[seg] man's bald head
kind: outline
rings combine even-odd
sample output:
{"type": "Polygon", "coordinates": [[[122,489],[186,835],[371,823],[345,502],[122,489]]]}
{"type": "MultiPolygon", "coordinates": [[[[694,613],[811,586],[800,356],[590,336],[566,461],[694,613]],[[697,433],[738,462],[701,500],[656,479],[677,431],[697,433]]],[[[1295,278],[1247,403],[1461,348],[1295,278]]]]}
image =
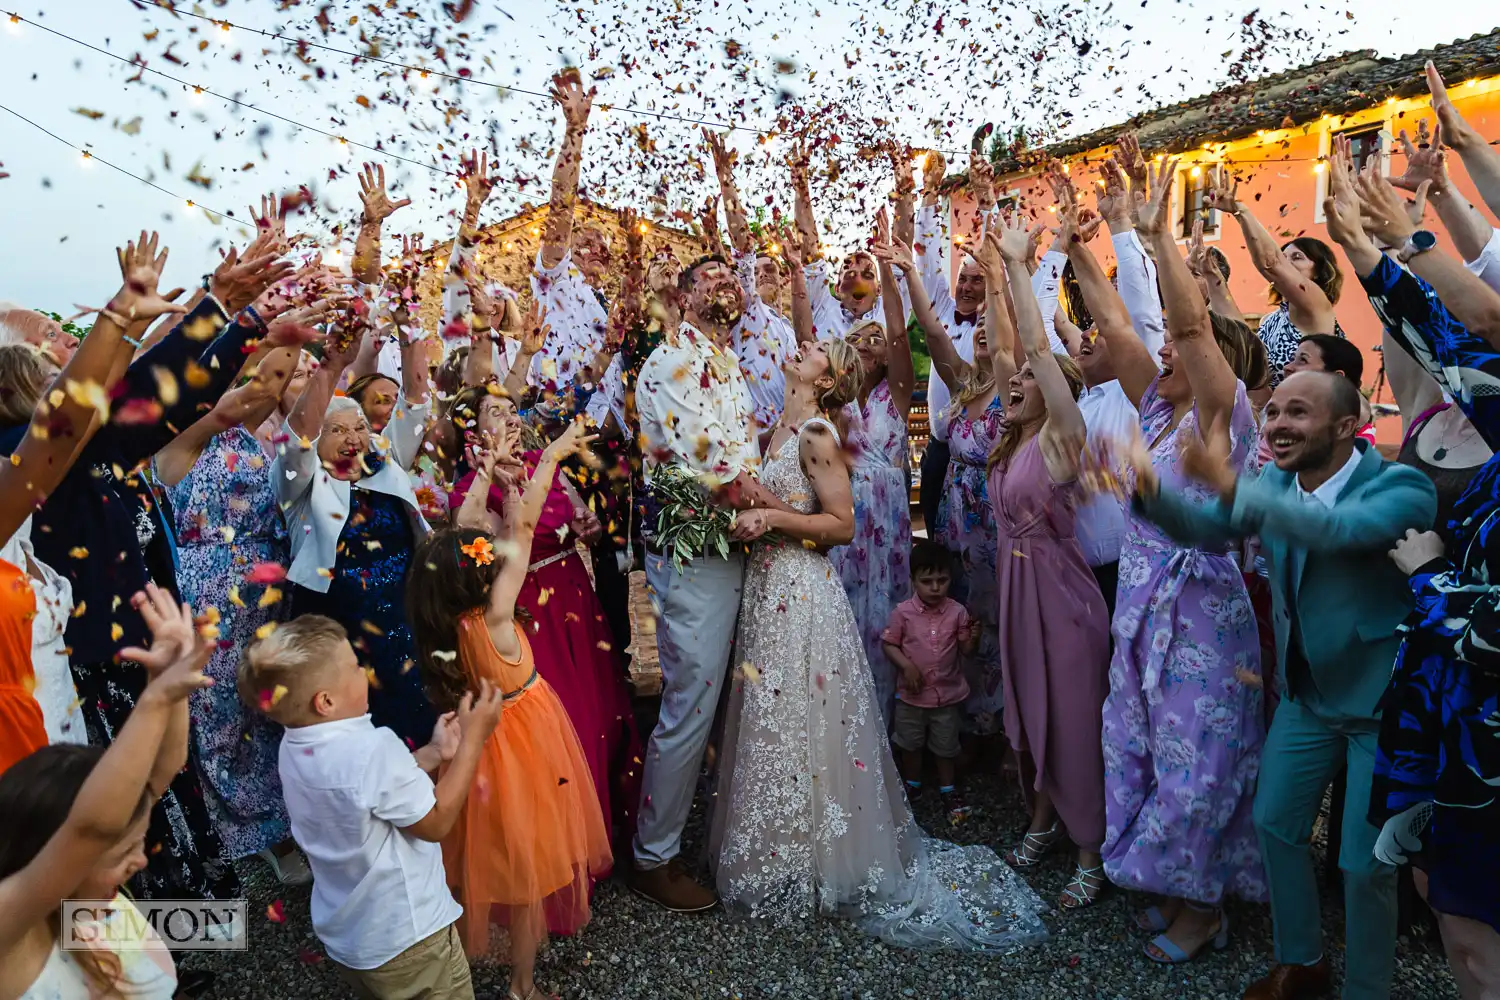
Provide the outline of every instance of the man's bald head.
{"type": "Polygon", "coordinates": [[[78,346],[78,339],[65,332],[60,323],[48,316],[37,311],[26,309],[12,303],[0,302],[0,344],[28,344],[43,351],[59,366],[64,365],[78,346]]]}
{"type": "Polygon", "coordinates": [[[1323,470],[1331,464],[1334,469],[1346,461],[1358,427],[1361,409],[1361,395],[1350,380],[1340,374],[1304,369],[1289,376],[1278,385],[1266,407],[1262,436],[1269,446],[1276,465],[1283,470],[1304,473],[1323,470]]]}

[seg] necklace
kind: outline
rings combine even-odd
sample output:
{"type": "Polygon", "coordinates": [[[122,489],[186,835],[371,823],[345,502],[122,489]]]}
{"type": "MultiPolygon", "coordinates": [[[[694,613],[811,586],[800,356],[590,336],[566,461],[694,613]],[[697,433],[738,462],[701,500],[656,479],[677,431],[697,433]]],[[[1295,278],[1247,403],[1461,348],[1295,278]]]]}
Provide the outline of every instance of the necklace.
{"type": "MultiPolygon", "coordinates": [[[[1447,428],[1445,428],[1438,445],[1433,454],[1434,461],[1440,462],[1445,459],[1450,450],[1447,444],[1447,428]]],[[[1474,425],[1466,419],[1460,429],[1460,436],[1458,441],[1454,442],[1453,447],[1457,448],[1464,444],[1469,434],[1475,431],[1474,425]]]]}

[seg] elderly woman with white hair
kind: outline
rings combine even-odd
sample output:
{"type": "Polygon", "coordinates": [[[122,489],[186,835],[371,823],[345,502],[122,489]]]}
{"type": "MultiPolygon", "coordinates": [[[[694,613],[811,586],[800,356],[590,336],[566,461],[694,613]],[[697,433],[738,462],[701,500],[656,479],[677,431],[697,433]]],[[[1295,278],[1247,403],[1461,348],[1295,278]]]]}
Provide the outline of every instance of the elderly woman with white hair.
{"type": "Polygon", "coordinates": [[[294,587],[292,613],[319,613],[344,625],[362,665],[371,672],[370,709],[375,725],[388,727],[415,747],[430,739],[436,716],[421,687],[412,635],[405,615],[404,588],[409,562],[417,540],[428,532],[407,471],[414,458],[428,410],[426,401],[412,398],[414,379],[397,403],[384,436],[374,436],[360,404],[346,396],[334,396],[335,387],[360,348],[361,332],[337,331],[329,336],[321,366],[312,375],[287,421],[287,437],[273,461],[271,476],[290,536],[291,560],[285,577],[294,587]]]}

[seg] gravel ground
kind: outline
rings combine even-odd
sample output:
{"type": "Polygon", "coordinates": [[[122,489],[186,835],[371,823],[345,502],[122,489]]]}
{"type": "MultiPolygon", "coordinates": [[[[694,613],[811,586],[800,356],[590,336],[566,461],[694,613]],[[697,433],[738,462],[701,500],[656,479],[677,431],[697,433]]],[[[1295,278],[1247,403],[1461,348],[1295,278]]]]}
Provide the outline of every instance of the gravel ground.
{"type": "MultiPolygon", "coordinates": [[[[981,998],[987,1000],[1160,998],[1167,997],[1239,1000],[1246,985],[1266,970],[1271,960],[1269,912],[1263,907],[1230,905],[1231,948],[1170,970],[1152,964],[1139,951],[1146,938],[1130,921],[1145,897],[1113,890],[1088,912],[1047,918],[1052,937],[1046,944],[1001,957],[899,951],[857,933],[844,922],[822,919],[797,928],[770,928],[721,910],[699,915],[672,915],[637,897],[616,880],[598,887],[592,923],[577,938],[553,940],[538,961],[538,982],[564,998],[674,999],[696,998],[829,998],[981,998]]],[[[308,919],[308,889],[284,890],[270,880],[266,867],[252,860],[243,867],[251,901],[251,950],[247,953],[193,954],[184,965],[218,971],[219,979],[210,995],[215,1000],[346,997],[351,995],[328,965],[308,919]],[[271,922],[266,909],[280,899],[284,920],[271,922]]],[[[964,843],[984,843],[1004,850],[1026,826],[1019,791],[994,775],[965,778],[974,816],[957,828],[949,827],[934,804],[918,801],[917,814],[924,827],[964,843]]],[[[1394,1000],[1437,1000],[1458,997],[1439,946],[1402,938],[1398,948],[1394,1000]]],[[[1044,900],[1055,901],[1071,871],[1059,853],[1028,877],[1044,900]]],[[[1324,896],[1323,911],[1335,963],[1342,969],[1342,903],[1336,896],[1324,896]]],[[[505,969],[477,965],[474,980],[479,1000],[505,997],[505,969]]],[[[696,810],[684,840],[688,852],[700,851],[703,840],[702,810],[696,810]]]]}

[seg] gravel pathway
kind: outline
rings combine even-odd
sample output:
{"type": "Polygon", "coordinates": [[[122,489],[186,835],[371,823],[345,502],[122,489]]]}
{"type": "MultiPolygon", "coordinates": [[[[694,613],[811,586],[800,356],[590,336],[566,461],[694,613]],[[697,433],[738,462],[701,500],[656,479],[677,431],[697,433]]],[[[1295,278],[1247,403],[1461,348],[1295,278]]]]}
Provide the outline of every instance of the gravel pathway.
{"type": "MultiPolygon", "coordinates": [[[[1053,936],[1045,945],[998,957],[900,951],[856,933],[847,923],[823,919],[798,928],[770,928],[722,911],[690,916],[670,914],[635,896],[617,881],[598,887],[593,922],[576,938],[551,941],[538,962],[538,982],[568,1000],[686,1000],[690,998],[814,998],[832,1000],[924,998],[1001,1000],[1161,998],[1239,1000],[1246,985],[1268,967],[1271,957],[1269,912],[1262,906],[1231,906],[1231,948],[1171,970],[1155,966],[1139,951],[1146,937],[1130,920],[1145,898],[1114,890],[1089,911],[1046,920],[1053,936]]],[[[251,950],[247,953],[198,954],[184,964],[219,972],[213,1000],[350,997],[328,964],[308,920],[308,889],[284,890],[270,881],[266,867],[253,859],[243,867],[251,900],[251,950]],[[280,900],[282,922],[272,922],[266,910],[280,900]]],[[[968,798],[976,814],[956,829],[948,826],[934,805],[919,801],[916,814],[927,830],[945,830],[950,839],[1005,848],[1026,826],[1018,790],[991,775],[967,778],[968,798]]],[[[1399,946],[1393,1000],[1440,1000],[1458,997],[1439,946],[1403,938],[1399,946]]],[[[1049,859],[1028,878],[1045,900],[1055,900],[1070,873],[1061,855],[1049,859]]],[[[475,981],[479,1000],[505,998],[504,968],[478,966],[475,981]]],[[[1335,962],[1342,962],[1342,903],[1325,895],[1324,918],[1335,962]]],[[[702,849],[702,812],[696,810],[684,840],[689,853],[702,849]]]]}

